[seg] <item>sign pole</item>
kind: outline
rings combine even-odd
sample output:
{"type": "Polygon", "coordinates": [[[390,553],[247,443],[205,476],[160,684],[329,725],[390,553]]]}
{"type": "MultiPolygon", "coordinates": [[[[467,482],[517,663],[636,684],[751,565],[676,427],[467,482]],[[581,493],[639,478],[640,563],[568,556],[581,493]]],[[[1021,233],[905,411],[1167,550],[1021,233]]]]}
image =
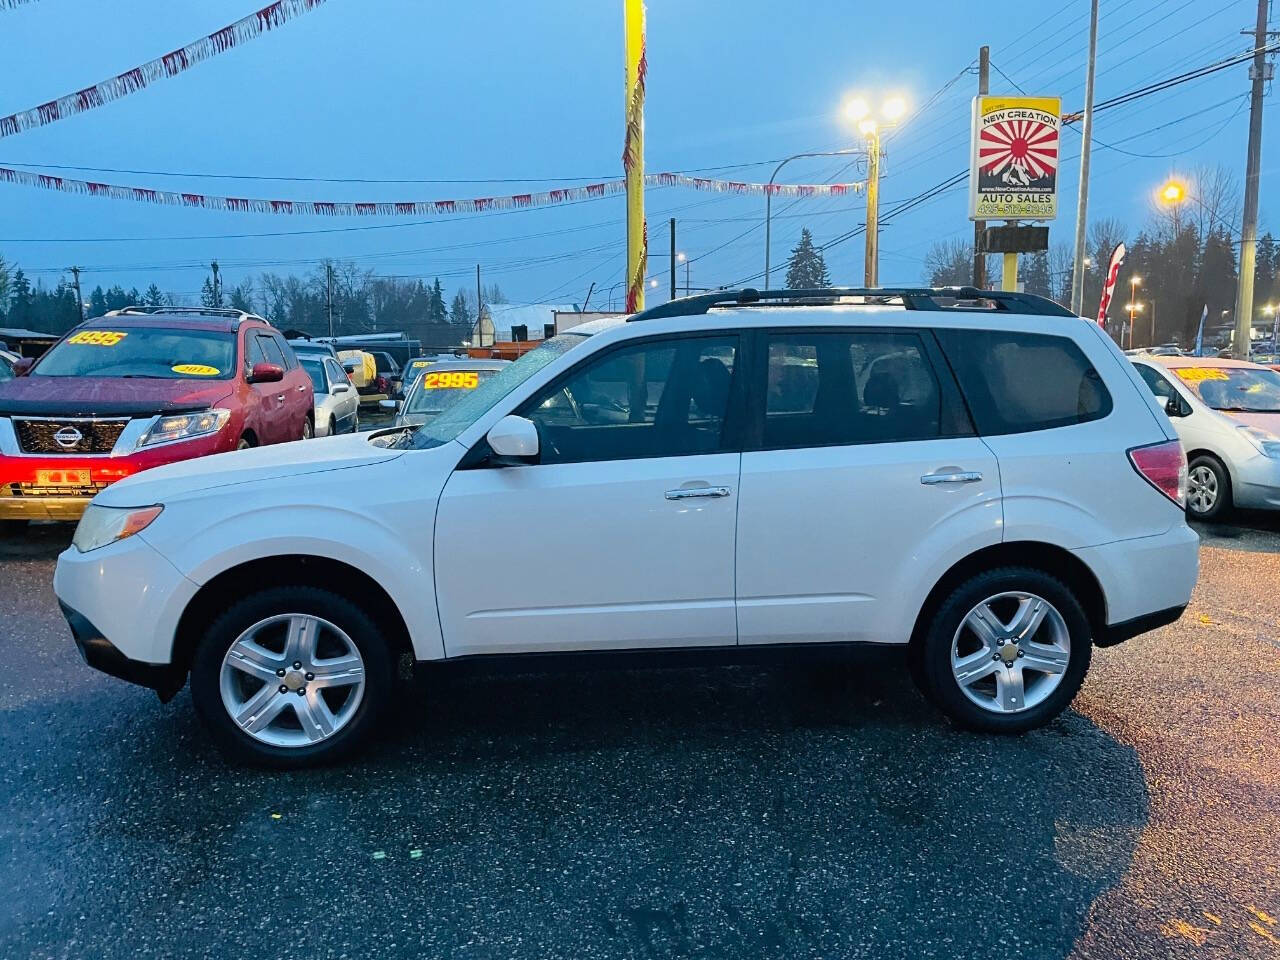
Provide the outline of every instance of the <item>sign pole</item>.
{"type": "Polygon", "coordinates": [[[644,309],[644,281],[647,264],[647,235],[644,213],[644,152],[643,148],[645,79],[647,68],[645,52],[645,11],[643,0],[624,0],[625,110],[625,133],[623,157],[625,176],[627,208],[627,238],[626,311],[635,313],[644,309]]]}
{"type": "Polygon", "coordinates": [[[1017,292],[1018,256],[1016,252],[1003,253],[1001,291],[1017,292]]]}

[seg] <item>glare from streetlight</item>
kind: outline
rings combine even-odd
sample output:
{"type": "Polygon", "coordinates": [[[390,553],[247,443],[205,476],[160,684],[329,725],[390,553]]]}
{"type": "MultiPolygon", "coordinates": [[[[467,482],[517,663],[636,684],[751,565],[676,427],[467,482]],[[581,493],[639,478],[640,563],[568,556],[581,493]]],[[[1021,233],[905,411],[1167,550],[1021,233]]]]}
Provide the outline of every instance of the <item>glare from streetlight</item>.
{"type": "Polygon", "coordinates": [[[1140,276],[1134,276],[1130,278],[1131,285],[1135,286],[1140,285],[1142,281],[1140,276]]]}
{"type": "Polygon", "coordinates": [[[685,262],[687,259],[687,255],[683,252],[677,252],[677,262],[685,262]]]}
{"type": "Polygon", "coordinates": [[[658,279],[649,279],[649,286],[652,288],[656,288],[658,285],[658,279]]]}
{"type": "Polygon", "coordinates": [[[877,125],[875,120],[871,118],[865,118],[859,122],[858,127],[859,132],[865,135],[869,136],[875,133],[877,125]]]}
{"type": "Polygon", "coordinates": [[[1158,194],[1161,201],[1166,204],[1172,205],[1180,203],[1187,198],[1187,192],[1185,184],[1175,179],[1170,179],[1159,189],[1158,194]]]}
{"type": "Polygon", "coordinates": [[[1125,310],[1131,312],[1141,312],[1143,308],[1143,304],[1140,302],[1132,303],[1126,305],[1125,310]]]}
{"type": "Polygon", "coordinates": [[[865,99],[858,97],[853,97],[845,101],[844,112],[847,118],[855,122],[860,121],[870,113],[870,108],[865,99]]]}
{"type": "Polygon", "coordinates": [[[886,120],[895,121],[901,118],[905,113],[907,109],[906,101],[902,97],[896,96],[888,99],[884,104],[882,108],[882,112],[886,120]]]}

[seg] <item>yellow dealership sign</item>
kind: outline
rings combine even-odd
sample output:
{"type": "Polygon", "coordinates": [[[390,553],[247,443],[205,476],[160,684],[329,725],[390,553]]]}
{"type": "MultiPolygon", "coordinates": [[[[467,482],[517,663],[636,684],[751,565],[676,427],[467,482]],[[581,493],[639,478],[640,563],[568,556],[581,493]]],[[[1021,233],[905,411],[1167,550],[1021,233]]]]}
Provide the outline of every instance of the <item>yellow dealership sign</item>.
{"type": "Polygon", "coordinates": [[[981,96],[974,98],[970,174],[970,218],[985,220],[1050,220],[1057,216],[1057,183],[1060,151],[1061,101],[1056,97],[981,96]]]}

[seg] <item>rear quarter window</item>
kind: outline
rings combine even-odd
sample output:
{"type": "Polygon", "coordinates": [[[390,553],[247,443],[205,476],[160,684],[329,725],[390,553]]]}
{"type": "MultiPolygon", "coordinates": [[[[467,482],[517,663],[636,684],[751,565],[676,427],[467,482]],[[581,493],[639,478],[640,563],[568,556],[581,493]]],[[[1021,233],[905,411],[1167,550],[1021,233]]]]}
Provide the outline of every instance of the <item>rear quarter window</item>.
{"type": "Polygon", "coordinates": [[[936,331],[944,352],[955,373],[979,433],[987,435],[1017,433],[1080,424],[1106,417],[1112,410],[1112,400],[1099,374],[1080,348],[1070,338],[1048,334],[978,330],[945,329],[936,331]]]}

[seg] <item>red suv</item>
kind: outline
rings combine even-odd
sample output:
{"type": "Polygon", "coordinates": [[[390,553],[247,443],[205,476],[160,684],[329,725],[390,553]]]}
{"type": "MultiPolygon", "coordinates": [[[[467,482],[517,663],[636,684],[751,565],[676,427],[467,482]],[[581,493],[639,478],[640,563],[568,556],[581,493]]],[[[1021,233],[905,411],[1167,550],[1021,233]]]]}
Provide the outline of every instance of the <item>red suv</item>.
{"type": "Polygon", "coordinates": [[[35,362],[19,362],[15,379],[0,382],[0,521],[77,520],[92,497],[110,483],[149,467],[242,448],[308,438],[313,435],[313,384],[279,331],[264,319],[236,310],[166,307],[128,307],[87,322],[73,329],[35,362]]]}

